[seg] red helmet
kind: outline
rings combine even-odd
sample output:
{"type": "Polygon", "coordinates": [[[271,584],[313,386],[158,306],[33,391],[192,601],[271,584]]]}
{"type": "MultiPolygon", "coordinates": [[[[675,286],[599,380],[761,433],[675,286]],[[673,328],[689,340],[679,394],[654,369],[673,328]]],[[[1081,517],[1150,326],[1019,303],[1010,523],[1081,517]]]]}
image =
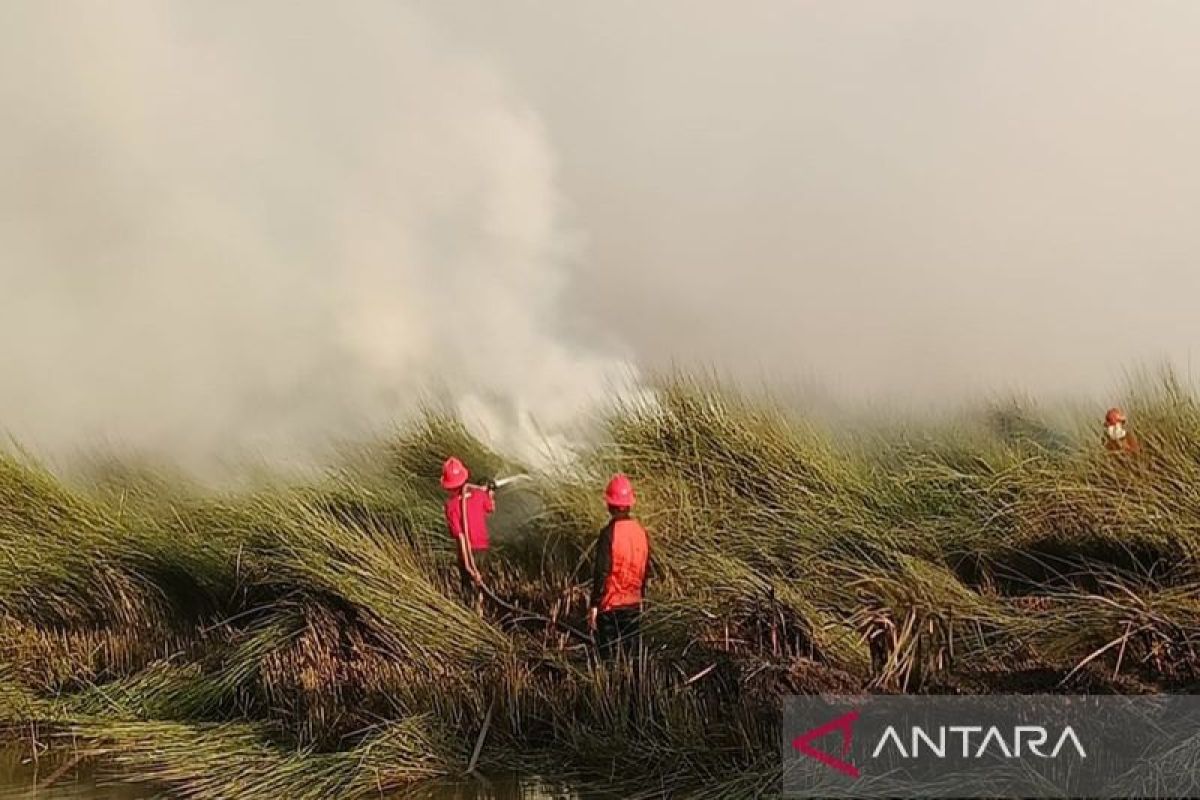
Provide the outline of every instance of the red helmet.
{"type": "Polygon", "coordinates": [[[1105,417],[1105,426],[1112,426],[1118,424],[1124,424],[1127,420],[1123,411],[1119,408],[1114,407],[1108,410],[1105,417]]]}
{"type": "Polygon", "coordinates": [[[469,477],[469,473],[465,465],[456,457],[451,456],[444,462],[442,470],[441,485],[445,490],[453,490],[459,488],[465,484],[469,477]]]}
{"type": "Polygon", "coordinates": [[[618,473],[612,477],[605,490],[605,499],[607,504],[614,507],[627,508],[631,507],[636,503],[636,499],[632,484],[626,476],[618,473]]]}

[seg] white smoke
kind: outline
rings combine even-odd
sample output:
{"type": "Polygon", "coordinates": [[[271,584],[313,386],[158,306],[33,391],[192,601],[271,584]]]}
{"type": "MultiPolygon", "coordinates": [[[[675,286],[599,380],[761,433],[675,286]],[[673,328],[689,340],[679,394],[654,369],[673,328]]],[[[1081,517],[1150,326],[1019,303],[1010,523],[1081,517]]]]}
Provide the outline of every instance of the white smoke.
{"type": "Polygon", "coordinates": [[[504,448],[528,458],[559,446],[563,430],[610,386],[627,384],[633,371],[620,359],[566,345],[558,325],[570,313],[559,305],[568,265],[579,256],[563,229],[552,154],[537,119],[489,67],[458,51],[412,11],[381,0],[336,4],[275,2],[207,3],[125,0],[120,3],[68,2],[0,5],[0,278],[0,425],[33,449],[57,456],[104,442],[204,466],[248,450],[273,459],[293,459],[333,437],[372,430],[411,409],[427,386],[443,387],[459,398],[464,415],[504,448]]]}

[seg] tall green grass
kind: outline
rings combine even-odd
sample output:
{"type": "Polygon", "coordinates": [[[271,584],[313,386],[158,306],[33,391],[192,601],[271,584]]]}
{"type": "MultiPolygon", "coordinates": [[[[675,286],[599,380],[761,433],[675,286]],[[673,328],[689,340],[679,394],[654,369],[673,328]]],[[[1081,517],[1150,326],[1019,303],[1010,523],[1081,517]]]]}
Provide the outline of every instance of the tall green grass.
{"type": "Polygon", "coordinates": [[[456,452],[483,476],[521,469],[474,440],[456,420],[434,413],[387,440],[351,453],[317,482],[210,493],[167,476],[113,464],[87,481],[63,481],[23,457],[0,457],[0,724],[12,738],[69,743],[98,767],[195,797],[362,797],[465,770],[481,732],[480,769],[530,771],[613,788],[619,795],[749,795],[769,787],[776,776],[779,696],[799,692],[1176,691],[1195,686],[1200,636],[1200,403],[1171,376],[1138,387],[1127,399],[1145,452],[1133,459],[1105,452],[1092,419],[1056,422],[1026,401],[1008,401],[947,421],[894,432],[822,429],[768,399],[684,376],[662,380],[655,400],[613,409],[604,435],[569,469],[542,475],[501,495],[492,585],[529,614],[490,609],[482,618],[461,602],[436,479],[442,458],[456,452]],[[607,666],[543,618],[583,627],[594,538],[605,517],[598,490],[617,469],[633,476],[656,557],[639,663],[607,666]]]}

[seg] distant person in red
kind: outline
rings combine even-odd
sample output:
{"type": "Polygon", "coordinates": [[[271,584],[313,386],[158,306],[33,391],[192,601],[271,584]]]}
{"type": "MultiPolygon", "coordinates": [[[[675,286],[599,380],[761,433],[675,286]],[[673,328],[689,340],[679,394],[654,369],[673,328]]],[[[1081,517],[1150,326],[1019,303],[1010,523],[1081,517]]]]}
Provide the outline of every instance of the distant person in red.
{"type": "Polygon", "coordinates": [[[445,515],[450,534],[456,539],[461,582],[464,595],[472,604],[481,608],[483,576],[481,570],[486,564],[489,543],[486,518],[495,510],[494,491],[490,488],[468,484],[469,473],[465,465],[456,457],[449,457],[443,465],[441,485],[449,493],[445,505],[445,515]]]}
{"type": "Polygon", "coordinates": [[[1127,427],[1127,417],[1120,408],[1110,408],[1106,414],[1105,421],[1105,433],[1104,442],[1106,449],[1113,452],[1136,453],[1140,451],[1140,445],[1136,437],[1127,427]]]}
{"type": "Polygon", "coordinates": [[[603,659],[611,659],[618,650],[633,649],[639,640],[641,615],[649,571],[650,551],[647,534],[643,528],[630,514],[636,500],[631,482],[623,474],[616,474],[609,483],[604,494],[611,518],[600,534],[596,553],[588,627],[595,633],[597,646],[603,659]]]}

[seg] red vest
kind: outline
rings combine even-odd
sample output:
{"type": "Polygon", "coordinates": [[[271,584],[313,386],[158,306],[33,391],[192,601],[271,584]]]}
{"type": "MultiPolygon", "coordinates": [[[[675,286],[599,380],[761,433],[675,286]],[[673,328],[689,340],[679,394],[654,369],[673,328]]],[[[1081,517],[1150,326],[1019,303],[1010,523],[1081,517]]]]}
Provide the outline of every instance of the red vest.
{"type": "Polygon", "coordinates": [[[462,491],[451,495],[445,502],[445,516],[451,536],[457,537],[463,534],[465,522],[470,548],[475,551],[488,549],[489,541],[487,526],[487,518],[494,510],[494,504],[490,495],[483,489],[465,487],[462,491]]]}
{"type": "Polygon", "coordinates": [[[619,519],[612,524],[611,567],[599,608],[602,613],[617,608],[639,605],[642,600],[642,591],[649,554],[648,538],[645,531],[637,521],[630,519],[619,519]]]}

